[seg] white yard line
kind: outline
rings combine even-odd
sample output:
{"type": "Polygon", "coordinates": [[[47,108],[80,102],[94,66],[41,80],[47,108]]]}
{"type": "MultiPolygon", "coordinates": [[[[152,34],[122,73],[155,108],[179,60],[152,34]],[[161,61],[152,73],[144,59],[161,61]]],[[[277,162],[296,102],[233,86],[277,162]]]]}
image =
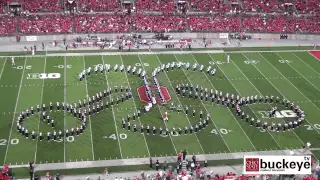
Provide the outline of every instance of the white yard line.
{"type": "MultiPolygon", "coordinates": [[[[67,71],[66,68],[67,70],[66,66],[67,68],[66,60],[66,56],[64,56],[64,103],[66,103],[67,99],[67,71]]],[[[64,162],[66,162],[66,137],[64,134],[64,141],[63,139],[64,143],[64,162]]],[[[65,134],[66,126],[66,119],[67,113],[66,111],[62,111],[64,112],[64,132],[65,134]]]]}
{"type": "MultiPolygon", "coordinates": [[[[36,141],[36,143],[34,159],[34,163],[36,163],[37,155],[38,145],[39,139],[37,136],[36,141]]],[[[43,102],[43,98],[44,84],[45,79],[43,79],[41,94],[40,103],[40,107],[42,103],[43,102]]],[[[39,134],[40,129],[41,115],[42,114],[38,114],[39,118],[38,116],[38,127],[37,134],[39,134]]],[[[44,66],[43,73],[47,72],[46,71],[46,58],[47,60],[46,56],[44,62],[44,66]]]]}
{"type": "MultiPolygon", "coordinates": [[[[245,132],[233,113],[232,112],[230,109],[231,108],[227,108],[232,116],[233,116],[234,119],[237,123],[240,128],[243,132],[246,137],[249,141],[255,150],[257,150],[256,148],[248,136],[245,132]]],[[[202,72],[205,76],[208,81],[215,90],[216,90],[215,86],[214,86],[205,72],[202,72]]],[[[195,57],[192,55],[192,56],[197,63],[198,64],[199,64],[195,57]]],[[[223,71],[219,68],[221,67],[217,67],[221,70],[219,71],[223,71]]],[[[210,55],[208,56],[212,59],[210,55]]],[[[230,81],[229,82],[232,84],[230,81]]],[[[234,85],[233,87],[235,88],[234,85]]]]}
{"type": "MultiPolygon", "coordinates": [[[[169,83],[174,93],[173,93],[176,97],[179,103],[183,110],[183,112],[185,112],[185,109],[183,107],[182,103],[181,103],[179,98],[175,92],[174,88],[171,81],[168,76],[165,70],[164,72],[165,76],[166,76],[169,83]]],[[[197,133],[193,133],[196,138],[197,141],[203,153],[205,154],[205,152],[196,134],[197,133]]],[[[187,115],[184,113],[186,117],[190,126],[192,126],[192,125],[188,116],[189,115],[187,115]]],[[[158,61],[160,65],[162,64],[158,56],[156,55],[158,61]]]]}
{"type": "MultiPolygon", "coordinates": [[[[258,93],[262,96],[263,96],[259,90],[257,89],[255,85],[253,85],[253,84],[248,78],[237,65],[238,64],[234,63],[232,59],[230,57],[230,62],[232,62],[235,66],[247,80],[258,93]]],[[[272,138],[278,146],[282,149],[282,147],[280,145],[269,131],[267,131],[272,138]]],[[[256,112],[252,110],[250,106],[249,105],[249,109],[251,109],[251,110],[255,115],[258,119],[259,116],[255,113],[256,112]]],[[[235,88],[238,93],[240,94],[239,91],[235,88]]],[[[227,55],[226,52],[225,54],[227,55]]],[[[211,57],[210,54],[209,56],[211,57]]],[[[220,67],[219,69],[221,70],[220,67]]],[[[222,72],[225,74],[223,71],[222,72]]],[[[233,85],[231,82],[230,83],[233,85]]]]}
{"type": "Polygon", "coordinates": [[[0,75],[0,79],[1,79],[4,69],[5,66],[7,61],[7,58],[5,58],[4,62],[0,75]]]}
{"type": "MultiPolygon", "coordinates": [[[[307,81],[316,89],[320,92],[320,89],[319,89],[311,82],[298,71],[289,63],[286,64],[288,65],[296,72],[307,81]]],[[[277,53],[275,53],[276,55],[282,59],[284,59],[277,53]]]]}
{"type": "MultiPolygon", "coordinates": [[[[20,82],[20,83],[17,96],[16,101],[14,112],[17,112],[18,103],[21,90],[23,80],[24,76],[25,68],[27,62],[27,58],[26,57],[25,62],[23,67],[22,76],[20,82]]],[[[13,117],[12,121],[9,135],[7,143],[6,154],[5,152],[4,165],[6,162],[7,155],[9,148],[12,132],[12,130],[15,120],[14,122],[15,118],[15,113],[13,113],[13,117]]]]}
{"type": "MultiPolygon", "coordinates": [[[[90,125],[90,129],[91,141],[92,157],[93,160],[95,160],[94,152],[93,141],[92,129],[91,120],[90,116],[88,116],[90,125]]],[[[89,96],[88,93],[88,88],[87,83],[86,84],[85,82],[86,89],[86,93],[87,97],[89,96]]],[[[86,69],[85,60],[83,55],[83,59],[84,69],[86,69]]],[[[86,83],[87,81],[86,75],[85,78],[86,83]]],[[[66,69],[66,66],[65,67],[66,69]]]]}
{"type": "MultiPolygon", "coordinates": [[[[289,99],[287,98],[286,98],[284,94],[282,94],[280,90],[269,80],[267,78],[267,81],[281,94],[285,99],[289,99]]],[[[255,67],[255,69],[259,71],[259,73],[265,77],[265,75],[255,66],[257,65],[252,64],[253,67],[255,67]]],[[[302,141],[303,146],[305,144],[300,138],[294,131],[290,131],[293,132],[296,137],[300,140],[301,143],[302,141]]],[[[243,53],[242,54],[247,60],[251,60],[243,53]]],[[[271,107],[271,106],[269,103],[270,107],[271,107]]],[[[310,122],[309,124],[311,125],[310,122]]]]}
{"type": "MultiPolygon", "coordinates": [[[[217,131],[221,137],[229,151],[230,153],[231,151],[228,145],[222,135],[218,129],[217,130],[217,131]]],[[[185,68],[181,68],[181,69],[185,75],[187,79],[189,82],[189,83],[193,84],[191,80],[189,78],[187,74],[184,69],[185,68]]],[[[206,107],[202,101],[201,99],[200,101],[207,114],[210,114],[206,107]]],[[[218,127],[212,119],[213,118],[210,118],[215,127],[218,128],[218,127]]],[[[174,56],[177,62],[178,62],[180,61],[176,58],[175,54],[174,56]]]]}
{"type": "MultiPolygon", "coordinates": [[[[148,153],[149,157],[151,157],[151,156],[147,142],[144,133],[143,136],[145,143],[148,153]]],[[[128,76],[127,78],[127,73],[126,69],[124,69],[124,73],[127,81],[128,87],[130,87],[132,89],[130,84],[129,81],[128,76]]],[[[135,101],[133,95],[132,98],[133,104],[135,108],[135,110],[137,113],[137,109],[135,101]]],[[[120,56],[121,64],[124,65],[121,54],[120,56]]],[[[140,126],[142,125],[140,119],[140,117],[138,117],[138,119],[140,126]]]]}
{"type": "MultiPolygon", "coordinates": [[[[116,119],[113,107],[113,105],[111,105],[112,112],[114,121],[115,128],[117,135],[118,144],[121,157],[122,160],[123,158],[123,156],[121,147],[119,135],[117,126],[116,119]]],[[[107,84],[108,88],[110,88],[107,76],[106,70],[104,70],[105,78],[105,80],[107,84]]],[[[101,57],[103,66],[105,65],[103,57],[103,54],[101,57]]],[[[111,102],[111,95],[109,95],[109,98],[111,102]]]]}
{"type": "MultiPolygon", "coordinates": [[[[299,92],[300,92],[301,95],[305,97],[305,99],[307,99],[314,107],[320,111],[320,110],[312,101],[297,88],[292,82],[287,79],[288,82],[299,92]]],[[[284,77],[284,75],[271,63],[260,53],[259,53],[262,58],[263,56],[263,59],[273,67],[278,73],[284,77]]],[[[315,126],[312,126],[315,131],[317,131],[318,134],[320,134],[320,132],[315,128],[313,127],[315,126]]],[[[311,124],[306,118],[305,120],[310,124],[311,124]]],[[[281,58],[279,55],[278,56],[281,58]]]]}
{"type": "MultiPolygon", "coordinates": [[[[307,66],[311,69],[317,74],[320,75],[320,73],[317,71],[312,67],[304,61],[298,56],[294,53],[292,54],[296,57],[307,66]]],[[[309,54],[310,54],[310,53],[309,52],[309,54]]],[[[318,60],[317,59],[317,61],[318,61],[318,60]]]]}

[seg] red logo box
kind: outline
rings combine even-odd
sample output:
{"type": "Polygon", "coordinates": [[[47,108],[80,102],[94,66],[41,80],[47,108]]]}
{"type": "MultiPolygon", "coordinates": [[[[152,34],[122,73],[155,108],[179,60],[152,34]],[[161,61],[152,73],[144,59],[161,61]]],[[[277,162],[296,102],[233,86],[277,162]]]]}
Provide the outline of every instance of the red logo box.
{"type": "Polygon", "coordinates": [[[245,161],[245,171],[248,172],[258,172],[259,170],[259,158],[246,158],[245,161]]]}

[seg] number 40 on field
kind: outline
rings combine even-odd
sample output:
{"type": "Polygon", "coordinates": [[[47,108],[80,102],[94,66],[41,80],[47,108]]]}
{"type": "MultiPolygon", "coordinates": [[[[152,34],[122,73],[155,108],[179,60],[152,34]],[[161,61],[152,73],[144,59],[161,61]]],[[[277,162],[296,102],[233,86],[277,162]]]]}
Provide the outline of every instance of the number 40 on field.
{"type": "Polygon", "coordinates": [[[118,138],[116,137],[120,137],[119,138],[120,139],[123,140],[127,139],[127,134],[122,133],[117,136],[116,134],[113,134],[109,136],[105,136],[102,138],[108,139],[110,139],[117,140],[118,138]]]}

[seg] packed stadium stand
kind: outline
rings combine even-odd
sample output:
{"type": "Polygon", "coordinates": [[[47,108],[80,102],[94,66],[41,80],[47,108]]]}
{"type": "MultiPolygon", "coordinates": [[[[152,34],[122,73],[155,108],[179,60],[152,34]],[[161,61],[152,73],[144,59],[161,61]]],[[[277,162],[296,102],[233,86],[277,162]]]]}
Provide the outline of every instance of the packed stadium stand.
{"type": "Polygon", "coordinates": [[[133,26],[134,31],[157,32],[163,32],[182,31],[186,31],[187,27],[186,19],[184,17],[178,16],[153,16],[139,15],[135,15],[137,16],[133,16],[134,25],[133,26]]]}
{"type": "Polygon", "coordinates": [[[79,0],[78,5],[79,5],[80,11],[88,12],[91,11],[113,11],[119,9],[121,3],[117,0],[79,0]]]}
{"type": "Polygon", "coordinates": [[[39,34],[58,33],[71,33],[72,31],[72,21],[71,16],[66,16],[58,14],[45,14],[47,15],[36,16],[22,17],[18,19],[18,23],[19,33],[26,34],[39,34]]]}
{"type": "Polygon", "coordinates": [[[102,14],[86,15],[82,14],[84,15],[81,15],[75,16],[75,28],[77,33],[96,32],[102,32],[106,33],[111,32],[128,32],[130,28],[130,17],[126,16],[102,14]]]}
{"type": "Polygon", "coordinates": [[[140,0],[130,1],[129,5],[117,0],[40,0],[0,0],[0,35],[5,36],[9,35],[28,34],[33,34],[37,35],[59,33],[88,33],[97,32],[103,33],[116,32],[114,33],[135,31],[140,32],[199,32],[203,31],[220,32],[249,32],[272,33],[320,33],[320,0],[185,0],[140,0]],[[99,12],[98,14],[92,12],[99,12]]]}
{"type": "Polygon", "coordinates": [[[226,16],[215,15],[213,16],[189,16],[188,19],[188,24],[190,27],[190,31],[193,32],[206,31],[225,32],[231,31],[232,32],[237,32],[241,31],[240,19],[236,17],[226,16]]]}

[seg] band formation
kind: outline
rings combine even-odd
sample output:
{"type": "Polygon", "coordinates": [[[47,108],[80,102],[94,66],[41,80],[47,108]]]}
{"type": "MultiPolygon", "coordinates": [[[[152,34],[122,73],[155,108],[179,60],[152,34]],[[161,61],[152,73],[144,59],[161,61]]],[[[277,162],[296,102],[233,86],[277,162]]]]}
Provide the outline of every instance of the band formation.
{"type": "MultiPolygon", "coordinates": [[[[100,92],[77,103],[69,104],[65,102],[56,102],[56,106],[51,101],[49,105],[44,104],[29,108],[19,114],[17,122],[17,131],[26,138],[32,137],[30,139],[42,141],[45,135],[48,141],[53,140],[57,141],[62,139],[81,135],[85,130],[87,126],[87,117],[92,116],[103,111],[108,111],[110,107],[121,103],[132,98],[132,91],[130,87],[116,86],[112,88],[109,87],[100,92]],[[55,130],[55,120],[49,115],[53,112],[58,112],[60,111],[66,115],[72,116],[77,120],[79,125],[70,129],[65,129],[55,130]],[[45,123],[52,127],[53,131],[43,134],[41,131],[31,130],[31,132],[24,126],[24,122],[30,117],[37,115],[45,123]],[[117,95],[111,98],[111,94],[117,95]]],[[[251,126],[271,131],[285,131],[299,127],[305,118],[304,111],[298,106],[286,99],[272,96],[262,96],[254,95],[246,97],[241,97],[238,95],[231,94],[220,91],[191,84],[176,84],[175,91],[180,97],[202,101],[229,108],[239,120],[247,122],[251,126]],[[286,116],[279,120],[270,122],[252,118],[247,111],[253,104],[266,104],[270,106],[268,114],[269,119],[273,119],[281,108],[289,108],[295,113],[291,116],[286,116]]],[[[171,112],[185,113],[188,116],[199,118],[199,122],[188,127],[167,127],[164,129],[150,125],[145,125],[141,124],[139,127],[135,124],[131,125],[137,118],[148,113],[153,106],[159,103],[167,106],[167,102],[161,90],[157,75],[162,72],[172,71],[183,68],[188,71],[198,71],[213,76],[215,75],[216,69],[210,66],[206,67],[202,65],[178,62],[170,62],[172,63],[163,64],[153,70],[152,75],[153,86],[156,86],[156,93],[150,90],[150,86],[149,79],[145,70],[141,67],[133,66],[115,65],[112,71],[116,72],[126,73],[126,75],[138,76],[142,79],[145,92],[148,101],[146,106],[129,115],[121,119],[121,128],[131,131],[145,134],[160,135],[164,137],[172,135],[184,135],[196,133],[207,127],[211,119],[208,112],[203,113],[203,111],[189,110],[190,106],[175,105],[172,101],[169,107],[171,112]]],[[[101,64],[85,69],[79,73],[79,80],[82,81],[93,74],[107,74],[112,70],[110,64],[101,64]]],[[[169,116],[166,111],[162,120],[169,121],[169,116]]]]}

